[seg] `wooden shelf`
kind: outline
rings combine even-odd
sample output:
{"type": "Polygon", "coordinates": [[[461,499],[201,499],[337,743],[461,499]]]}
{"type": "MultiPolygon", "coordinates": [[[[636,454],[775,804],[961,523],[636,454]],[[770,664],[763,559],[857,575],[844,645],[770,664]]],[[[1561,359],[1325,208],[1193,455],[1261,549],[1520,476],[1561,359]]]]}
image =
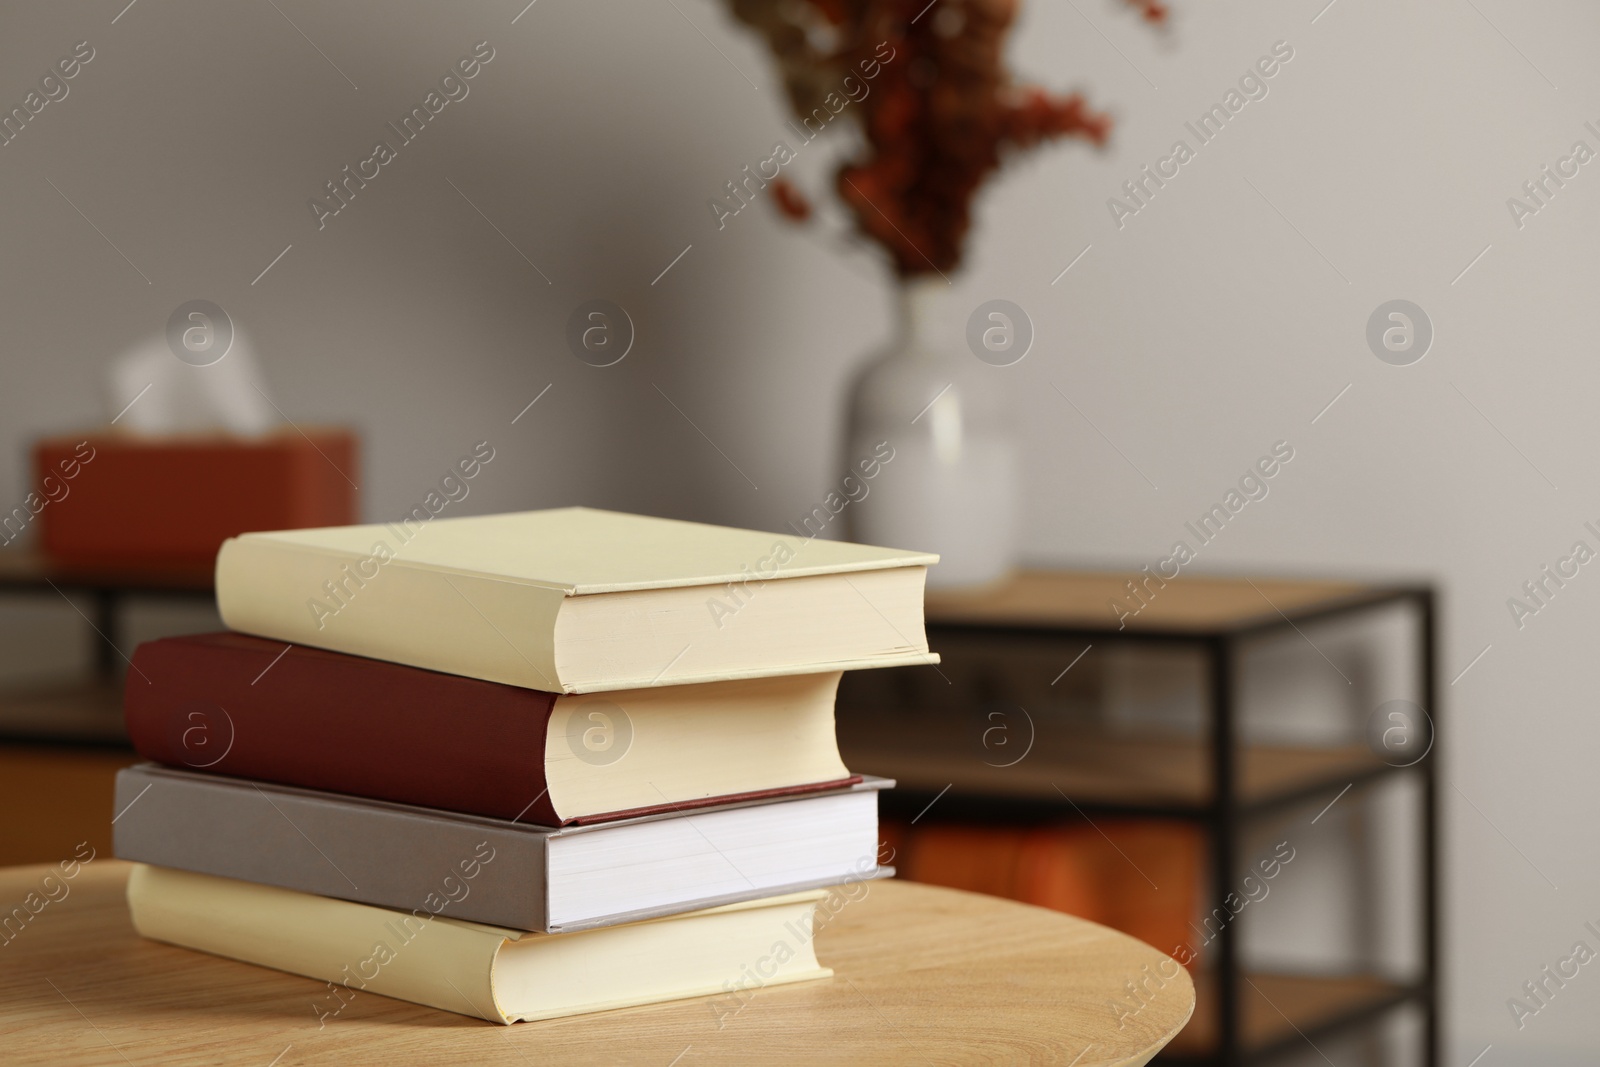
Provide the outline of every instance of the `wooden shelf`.
{"type": "MultiPolygon", "coordinates": [[[[63,747],[0,745],[0,810],[13,814],[0,822],[0,867],[24,863],[57,862],[73,855],[79,842],[89,842],[99,857],[111,856],[115,773],[139,759],[134,753],[63,747]]],[[[22,901],[20,896],[7,902],[7,907],[22,901]]]]}
{"type": "MultiPolygon", "coordinates": [[[[1304,1044],[1304,1036],[1351,1018],[1370,1014],[1403,1001],[1411,994],[1405,985],[1369,976],[1316,976],[1245,972],[1240,996],[1242,1040],[1248,1055],[1297,1042],[1304,1044]]],[[[1204,971],[1194,975],[1197,1008],[1189,1024],[1164,1051],[1161,1062],[1204,1058],[1212,1054],[1217,1042],[1217,995],[1214,975],[1204,971]]]]}
{"type": "Polygon", "coordinates": [[[37,552],[3,550],[0,554],[0,588],[50,590],[50,586],[136,592],[209,594],[213,587],[214,566],[211,560],[175,560],[168,562],[142,561],[134,565],[112,561],[93,565],[59,563],[37,552]]]}
{"type": "Polygon", "coordinates": [[[975,590],[928,592],[924,603],[928,625],[967,625],[1139,633],[1162,632],[1202,635],[1243,629],[1393,595],[1397,590],[1354,582],[1182,576],[1157,587],[1155,580],[1133,573],[1023,571],[998,584],[975,590]],[[1124,584],[1130,580],[1149,583],[1149,603],[1141,612],[1126,619],[1126,631],[1119,630],[1119,615],[1109,606],[1114,599],[1135,605],[1124,584]]]}
{"type": "Polygon", "coordinates": [[[122,684],[114,681],[75,681],[69,683],[20,688],[0,691],[0,739],[45,741],[72,744],[127,745],[127,738],[122,711],[122,684]]]}
{"type": "MultiPolygon", "coordinates": [[[[1404,774],[1347,732],[1331,733],[1351,743],[1328,746],[1256,743],[1267,707],[1240,708],[1247,654],[1263,639],[1319,640],[1317,626],[1337,620],[1354,628],[1362,612],[1386,625],[1398,617],[1415,637],[1404,650],[1417,699],[1433,712],[1438,697],[1434,591],[1426,585],[1183,575],[1163,583],[1147,574],[1025,571],[983,589],[929,592],[924,603],[930,646],[945,658],[939,666],[904,672],[858,672],[898,677],[844,682],[837,718],[841,751],[852,770],[895,777],[901,787],[883,799],[900,814],[1016,825],[1102,815],[1189,819],[1203,826],[1210,851],[1209,899],[1218,904],[1232,882],[1215,874],[1237,865],[1244,820],[1302,805],[1326,806],[1346,789],[1404,774]],[[1234,739],[1222,769],[1233,806],[1214,808],[1215,738],[1234,739]],[[1166,733],[1137,736],[1124,731],[1136,718],[1166,733]],[[1132,656],[1151,653],[1150,678],[1132,656]]],[[[1415,857],[1423,890],[1421,974],[1404,986],[1374,977],[1239,973],[1232,930],[1206,960],[1237,975],[1239,995],[1225,1045],[1214,974],[1197,975],[1198,1005],[1193,1023],[1163,1055],[1173,1062],[1238,1063],[1263,1061],[1347,1026],[1369,1025],[1396,1005],[1410,1003],[1421,1009],[1423,1063],[1439,1064],[1436,772],[1432,759],[1417,762],[1420,841],[1415,857]]],[[[1336,708],[1285,707],[1284,725],[1314,718],[1331,731],[1348,731],[1370,710],[1359,680],[1340,718],[1336,708]]],[[[1284,701],[1297,698],[1280,677],[1276,691],[1284,701]]]]}
{"type": "MultiPolygon", "coordinates": [[[[1207,744],[1200,740],[1123,738],[1079,733],[1051,752],[1033,752],[1013,766],[992,766],[1005,756],[985,753],[969,739],[970,756],[962,757],[924,753],[922,737],[911,730],[897,736],[866,738],[859,729],[841,730],[841,755],[853,772],[893,777],[904,792],[936,792],[951,784],[951,793],[1021,800],[1038,800],[1066,807],[1062,795],[1079,805],[1137,810],[1181,809],[1199,812],[1212,800],[1207,744]]],[[[1313,747],[1242,745],[1238,757],[1238,802],[1244,806],[1266,805],[1344,785],[1391,769],[1363,746],[1313,747]]]]}

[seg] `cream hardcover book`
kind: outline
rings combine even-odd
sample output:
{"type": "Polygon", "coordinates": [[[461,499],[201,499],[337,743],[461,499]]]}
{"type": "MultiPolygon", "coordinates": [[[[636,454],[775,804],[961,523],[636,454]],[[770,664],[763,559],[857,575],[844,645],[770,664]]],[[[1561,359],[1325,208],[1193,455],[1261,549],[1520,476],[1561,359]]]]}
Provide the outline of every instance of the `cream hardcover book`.
{"type": "Polygon", "coordinates": [[[817,963],[811,934],[820,890],[721,906],[678,916],[568,934],[529,933],[432,914],[426,909],[398,911],[225,878],[136,864],[126,893],[135,929],[143,937],[325,981],[330,987],[312,999],[311,1007],[326,1025],[357,992],[370,992],[505,1024],[723,993],[758,967],[764,987],[826,977],[833,973],[817,963]]]}
{"type": "Polygon", "coordinates": [[[216,561],[218,610],[229,628],[269,638],[556,693],[580,693],[755,677],[937,662],[926,643],[922,609],[926,570],[936,555],[580,508],[422,521],[415,513],[398,523],[245,534],[224,543],[216,561]]]}

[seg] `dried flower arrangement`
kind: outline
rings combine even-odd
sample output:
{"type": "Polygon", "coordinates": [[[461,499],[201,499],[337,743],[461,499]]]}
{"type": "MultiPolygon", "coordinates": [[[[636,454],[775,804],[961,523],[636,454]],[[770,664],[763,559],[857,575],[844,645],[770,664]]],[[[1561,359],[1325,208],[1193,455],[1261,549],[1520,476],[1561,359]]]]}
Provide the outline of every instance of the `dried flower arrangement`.
{"type": "MultiPolygon", "coordinates": [[[[761,32],[779,62],[791,106],[803,118],[836,114],[841,84],[870,70],[876,82],[853,109],[864,131],[865,152],[840,166],[835,186],[861,233],[886,249],[900,278],[946,272],[957,267],[971,219],[972,200],[981,182],[1002,163],[1002,153],[1061,137],[1078,137],[1103,145],[1111,120],[1088,109],[1081,95],[1054,96],[1041,88],[1015,85],[1001,57],[1005,38],[1016,14],[1017,0],[730,0],[735,17],[761,32]]],[[[776,204],[787,216],[803,221],[811,207],[793,184],[780,177],[772,183],[776,204]]],[[[1167,12],[1160,0],[1126,0],[1153,24],[1163,22],[1167,12]]]]}

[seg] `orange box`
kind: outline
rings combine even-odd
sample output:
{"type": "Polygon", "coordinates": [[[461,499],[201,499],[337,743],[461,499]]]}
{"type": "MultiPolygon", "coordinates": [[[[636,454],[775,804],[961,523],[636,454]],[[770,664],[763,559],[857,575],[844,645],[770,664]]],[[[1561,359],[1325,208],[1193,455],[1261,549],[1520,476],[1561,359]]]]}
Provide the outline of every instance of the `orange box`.
{"type": "MultiPolygon", "coordinates": [[[[1170,955],[1182,947],[1198,953],[1191,926],[1200,898],[1204,859],[1202,838],[1196,826],[1168,820],[1123,818],[1101,820],[1098,824],[1070,823],[1043,826],[942,824],[937,822],[909,828],[896,864],[905,879],[1014,899],[1083,917],[1125,932],[1170,955]]],[[[1190,964],[1197,957],[1179,957],[1190,964]]]]}
{"type": "Polygon", "coordinates": [[[40,440],[33,451],[36,516],[41,549],[52,561],[75,566],[210,563],[224,539],[245,532],[357,523],[357,439],[349,430],[321,429],[302,435],[292,429],[255,439],[218,435],[142,436],[98,433],[40,440]]]}

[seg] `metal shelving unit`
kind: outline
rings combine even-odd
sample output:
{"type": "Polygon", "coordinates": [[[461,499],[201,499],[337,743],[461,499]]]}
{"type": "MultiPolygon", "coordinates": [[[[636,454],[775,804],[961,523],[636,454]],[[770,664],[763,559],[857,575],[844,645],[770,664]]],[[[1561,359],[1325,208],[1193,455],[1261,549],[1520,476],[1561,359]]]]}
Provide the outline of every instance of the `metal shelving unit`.
{"type": "Polygon", "coordinates": [[[97,747],[130,751],[121,717],[121,672],[125,666],[121,655],[132,653],[123,636],[122,611],[130,597],[205,603],[214,600],[210,563],[182,562],[160,565],[83,567],[62,565],[30,551],[0,550],[0,595],[29,599],[42,604],[59,604],[64,598],[92,629],[93,673],[61,683],[0,692],[0,742],[97,747]],[[77,602],[87,600],[87,611],[77,602]]]}
{"type": "MultiPolygon", "coordinates": [[[[1205,660],[1205,727],[1194,739],[1105,737],[1088,730],[1069,737],[1070,761],[1052,763],[1048,755],[1002,767],[928,742],[930,735],[973,730],[977,709],[915,707],[918,689],[871,677],[903,672],[859,672],[846,676],[839,707],[841,748],[851,769],[896,777],[900,786],[884,797],[886,812],[913,816],[932,808],[937,819],[1006,823],[1107,816],[1148,816],[1189,821],[1203,830],[1209,857],[1207,911],[1239,886],[1241,836],[1252,824],[1409,776],[1419,781],[1420,969],[1413,980],[1395,981],[1375,975],[1283,975],[1246,972],[1240,958],[1238,922],[1224,923],[1207,951],[1212,964],[1195,974],[1200,1000],[1194,1020],[1157,1062],[1225,1064],[1257,1063],[1328,1036],[1365,1028],[1407,1004],[1423,1014],[1422,1063],[1439,1064],[1439,841],[1434,721],[1429,720],[1426,753],[1408,766],[1387,761],[1367,745],[1275,746],[1241,743],[1238,669],[1242,643],[1396,605],[1414,607],[1417,685],[1421,706],[1436,721],[1435,602],[1431,588],[1190,577],[1172,582],[1121,630],[1108,603],[1134,575],[1039,572],[1020,575],[999,590],[928,596],[929,641],[954,675],[971,666],[974,645],[1055,650],[1049,662],[1065,664],[1084,649],[1117,641],[1197,648],[1205,660]]],[[[950,679],[923,678],[917,683],[937,692],[950,679]]],[[[1017,673],[1027,667],[1002,662],[984,669],[1017,673]]]]}

